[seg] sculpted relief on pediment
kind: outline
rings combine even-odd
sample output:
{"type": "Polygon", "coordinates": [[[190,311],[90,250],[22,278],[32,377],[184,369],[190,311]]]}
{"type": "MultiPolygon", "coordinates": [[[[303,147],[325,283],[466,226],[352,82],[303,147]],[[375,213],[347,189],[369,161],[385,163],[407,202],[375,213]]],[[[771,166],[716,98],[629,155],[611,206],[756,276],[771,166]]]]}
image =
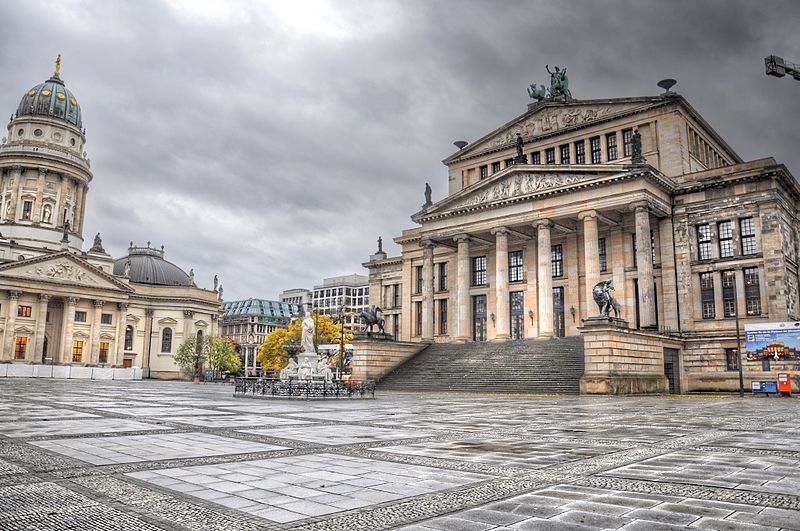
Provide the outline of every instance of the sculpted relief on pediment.
{"type": "Polygon", "coordinates": [[[516,134],[519,133],[525,138],[548,133],[561,129],[578,125],[603,117],[619,110],[618,108],[610,106],[605,107],[560,109],[545,109],[533,115],[493,138],[489,143],[492,148],[512,144],[516,141],[516,134]]]}
{"type": "Polygon", "coordinates": [[[544,174],[538,173],[516,173],[501,181],[487,187],[470,196],[463,201],[458,203],[454,208],[460,208],[507,199],[530,194],[547,189],[570,185],[585,179],[583,176],[571,174],[548,173],[544,174]]]}
{"type": "Polygon", "coordinates": [[[82,268],[72,263],[65,261],[60,261],[56,262],[33,265],[29,269],[22,271],[9,271],[9,273],[19,276],[27,277],[36,279],[61,281],[93,286],[98,285],[98,280],[92,275],[82,268]]]}

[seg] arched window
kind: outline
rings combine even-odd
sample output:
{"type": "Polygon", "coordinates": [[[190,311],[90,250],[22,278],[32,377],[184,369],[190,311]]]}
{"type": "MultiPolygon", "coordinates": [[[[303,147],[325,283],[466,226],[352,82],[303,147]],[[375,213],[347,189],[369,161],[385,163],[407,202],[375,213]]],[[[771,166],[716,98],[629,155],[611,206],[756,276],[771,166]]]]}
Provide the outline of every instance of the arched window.
{"type": "Polygon", "coordinates": [[[125,351],[129,351],[133,350],[133,338],[134,330],[132,325],[127,325],[125,330],[124,349],[125,351]]]}
{"type": "Polygon", "coordinates": [[[202,330],[198,330],[196,335],[196,339],[198,344],[202,342],[203,338],[203,332],[202,330]]]}
{"type": "Polygon", "coordinates": [[[162,333],[161,342],[161,352],[166,353],[171,352],[172,340],[172,329],[168,327],[163,329],[162,333]]]}

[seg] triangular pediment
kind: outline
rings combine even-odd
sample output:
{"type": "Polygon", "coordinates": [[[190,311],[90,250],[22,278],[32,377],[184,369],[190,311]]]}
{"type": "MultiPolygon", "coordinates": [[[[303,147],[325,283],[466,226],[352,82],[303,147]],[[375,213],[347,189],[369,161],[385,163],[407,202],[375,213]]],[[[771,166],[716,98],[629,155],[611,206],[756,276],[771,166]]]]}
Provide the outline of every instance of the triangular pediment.
{"type": "Polygon", "coordinates": [[[0,278],[5,278],[37,281],[66,286],[75,286],[129,292],[133,291],[128,285],[96,267],[85,260],[66,251],[0,265],[0,278]]]}
{"type": "Polygon", "coordinates": [[[161,327],[168,326],[174,326],[178,324],[178,321],[170,317],[166,317],[159,320],[158,323],[161,327]]]}
{"type": "Polygon", "coordinates": [[[17,334],[32,334],[34,333],[33,329],[30,328],[26,326],[19,326],[14,329],[16,335],[17,334]]]}
{"type": "Polygon", "coordinates": [[[209,323],[207,321],[201,320],[199,320],[195,322],[195,326],[199,328],[204,328],[208,327],[209,323]]]}
{"type": "Polygon", "coordinates": [[[501,149],[514,147],[518,132],[526,143],[536,139],[587,126],[599,121],[616,118],[628,114],[642,112],[665,103],[663,98],[622,98],[614,100],[572,100],[568,102],[546,100],[531,107],[529,111],[479,139],[469,144],[443,161],[447,165],[453,160],[501,149]]]}

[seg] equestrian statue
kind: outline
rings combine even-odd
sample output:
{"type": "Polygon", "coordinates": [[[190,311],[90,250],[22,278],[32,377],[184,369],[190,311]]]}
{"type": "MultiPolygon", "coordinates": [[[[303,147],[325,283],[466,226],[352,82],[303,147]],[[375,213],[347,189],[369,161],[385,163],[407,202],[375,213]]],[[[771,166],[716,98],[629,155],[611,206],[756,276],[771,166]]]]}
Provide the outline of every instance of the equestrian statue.
{"type": "Polygon", "coordinates": [[[600,315],[604,317],[609,317],[610,310],[613,309],[616,318],[619,318],[621,314],[621,308],[619,302],[611,295],[610,291],[613,291],[612,280],[598,282],[592,289],[593,297],[599,308],[600,315]]]}
{"type": "Polygon", "coordinates": [[[365,327],[368,333],[372,334],[372,329],[376,324],[381,334],[385,334],[384,325],[384,319],[377,315],[382,312],[381,308],[374,305],[372,305],[368,308],[363,309],[358,316],[358,318],[365,327]]]}

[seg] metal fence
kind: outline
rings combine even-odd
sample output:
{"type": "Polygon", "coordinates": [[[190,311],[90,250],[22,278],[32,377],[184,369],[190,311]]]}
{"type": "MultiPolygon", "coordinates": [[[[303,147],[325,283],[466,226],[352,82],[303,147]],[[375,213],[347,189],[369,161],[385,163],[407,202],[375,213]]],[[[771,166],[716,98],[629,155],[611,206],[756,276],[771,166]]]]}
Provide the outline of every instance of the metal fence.
{"type": "Polygon", "coordinates": [[[287,380],[260,378],[244,378],[235,379],[234,396],[264,398],[291,398],[314,399],[361,398],[374,398],[376,386],[374,381],[335,380],[330,382],[309,380],[302,381],[294,379],[287,380]]]}

